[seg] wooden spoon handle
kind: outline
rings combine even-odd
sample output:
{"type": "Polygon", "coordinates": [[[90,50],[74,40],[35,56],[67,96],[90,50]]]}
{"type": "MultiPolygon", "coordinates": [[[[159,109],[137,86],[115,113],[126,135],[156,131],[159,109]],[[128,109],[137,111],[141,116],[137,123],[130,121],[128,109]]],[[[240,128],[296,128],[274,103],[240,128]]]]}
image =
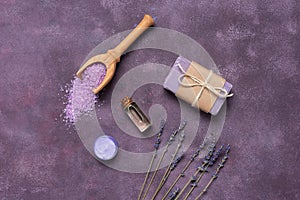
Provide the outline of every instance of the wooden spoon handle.
{"type": "Polygon", "coordinates": [[[152,17],[151,16],[146,14],[142,20],[132,32],[117,46],[112,50],[111,49],[111,53],[113,53],[116,58],[119,58],[128,48],[147,28],[153,25],[154,25],[154,21],[152,17]]]}

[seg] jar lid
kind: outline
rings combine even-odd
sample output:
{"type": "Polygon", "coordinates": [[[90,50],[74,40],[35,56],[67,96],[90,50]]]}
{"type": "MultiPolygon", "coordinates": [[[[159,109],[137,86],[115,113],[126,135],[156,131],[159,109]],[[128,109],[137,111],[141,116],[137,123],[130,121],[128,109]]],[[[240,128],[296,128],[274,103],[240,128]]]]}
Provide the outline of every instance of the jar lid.
{"type": "Polygon", "coordinates": [[[110,160],[114,158],[117,154],[118,150],[118,144],[114,138],[110,136],[108,136],[104,135],[106,136],[101,136],[96,139],[94,146],[94,152],[97,157],[98,158],[102,160],[110,160]]]}
{"type": "Polygon", "coordinates": [[[124,108],[131,104],[133,101],[130,97],[126,96],[121,100],[121,104],[124,108]]]}

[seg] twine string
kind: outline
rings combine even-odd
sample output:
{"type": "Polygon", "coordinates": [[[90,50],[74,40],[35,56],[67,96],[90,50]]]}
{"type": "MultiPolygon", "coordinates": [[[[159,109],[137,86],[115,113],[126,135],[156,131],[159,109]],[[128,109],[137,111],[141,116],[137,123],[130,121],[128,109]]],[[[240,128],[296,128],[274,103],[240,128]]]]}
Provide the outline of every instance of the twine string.
{"type": "MultiPolygon", "coordinates": [[[[197,95],[196,95],[195,99],[192,104],[192,106],[196,106],[198,101],[200,98],[204,90],[205,89],[206,89],[218,97],[223,98],[225,98],[233,96],[233,94],[229,94],[224,88],[220,87],[216,87],[212,86],[209,82],[214,71],[210,70],[208,75],[206,79],[204,81],[195,76],[191,74],[186,72],[180,64],[178,62],[178,66],[180,70],[183,74],[182,74],[178,77],[178,81],[181,86],[186,87],[191,87],[200,86],[201,88],[197,95]],[[183,82],[183,79],[186,77],[192,80],[195,83],[187,83],[183,82]]],[[[200,76],[203,76],[200,74],[199,72],[200,76]]]]}

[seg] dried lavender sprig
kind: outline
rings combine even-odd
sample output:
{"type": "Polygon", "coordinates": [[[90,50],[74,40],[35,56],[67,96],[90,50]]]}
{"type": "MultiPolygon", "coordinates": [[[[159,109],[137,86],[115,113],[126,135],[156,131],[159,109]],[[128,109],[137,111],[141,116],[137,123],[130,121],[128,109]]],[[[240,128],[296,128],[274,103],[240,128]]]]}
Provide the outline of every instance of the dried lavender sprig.
{"type": "Polygon", "coordinates": [[[173,131],[173,132],[169,138],[169,139],[165,148],[155,169],[154,174],[153,174],[149,183],[144,194],[142,199],[144,200],[146,197],[148,192],[155,177],[157,173],[163,159],[165,155],[168,150],[169,146],[172,144],[175,139],[176,135],[182,130],[183,130],[186,125],[186,121],[182,122],[177,130],[173,131]]]}
{"type": "MultiPolygon", "coordinates": [[[[180,178],[184,177],[185,175],[186,170],[187,170],[195,159],[199,154],[202,149],[204,148],[204,144],[201,144],[195,151],[189,160],[186,164],[181,172],[174,181],[171,185],[168,190],[163,197],[162,200],[165,200],[168,196],[168,195],[177,183],[178,182],[180,178]]],[[[175,195],[174,199],[176,197],[175,195]]]]}
{"type": "Polygon", "coordinates": [[[162,181],[160,185],[161,185],[161,187],[164,185],[170,175],[171,172],[176,168],[178,164],[182,159],[184,156],[185,155],[181,154],[176,158],[174,160],[170,165],[169,169],[165,174],[162,179],[162,181]]]}
{"type": "Polygon", "coordinates": [[[172,143],[175,139],[176,135],[180,132],[185,128],[187,122],[185,121],[184,121],[180,124],[179,128],[172,133],[168,141],[169,146],[171,143],[172,145],[172,143]]]}
{"type": "Polygon", "coordinates": [[[224,166],[228,158],[228,155],[230,151],[230,146],[229,143],[226,147],[225,154],[222,159],[220,163],[218,164],[218,168],[216,170],[212,175],[212,177],[208,183],[205,187],[201,192],[195,199],[196,200],[200,199],[203,194],[207,192],[208,188],[210,187],[214,180],[216,180],[218,177],[218,173],[219,175],[220,171],[224,166]]]}
{"type": "Polygon", "coordinates": [[[221,153],[223,149],[224,145],[221,145],[221,146],[216,153],[212,156],[211,157],[208,164],[205,166],[205,170],[201,172],[201,173],[197,179],[194,183],[191,183],[191,188],[186,195],[184,199],[184,200],[188,200],[187,199],[193,191],[200,181],[203,176],[207,171],[208,167],[209,167],[213,166],[216,161],[218,160],[219,156],[221,153]]]}
{"type": "Polygon", "coordinates": [[[180,188],[176,188],[168,197],[168,200],[174,200],[180,191],[180,188]]]}
{"type": "Polygon", "coordinates": [[[206,171],[204,167],[207,165],[208,165],[209,162],[214,153],[215,149],[215,145],[214,143],[209,146],[209,149],[210,147],[208,154],[205,156],[203,162],[202,160],[202,165],[198,166],[196,171],[193,175],[181,190],[180,192],[175,199],[176,200],[180,199],[179,198],[190,184],[191,183],[195,182],[196,180],[196,176],[202,171],[206,171]]]}
{"type": "Polygon", "coordinates": [[[157,150],[158,150],[159,146],[161,142],[161,139],[160,139],[162,135],[166,122],[164,119],[162,120],[161,121],[159,131],[157,134],[156,141],[155,139],[154,149],[157,150]]]}
{"type": "Polygon", "coordinates": [[[166,169],[165,173],[162,178],[158,186],[155,191],[154,195],[152,196],[151,200],[154,200],[165,183],[171,172],[177,165],[176,162],[178,163],[181,160],[182,156],[182,155],[176,158],[176,156],[178,152],[181,147],[185,137],[184,131],[181,131],[180,135],[179,136],[179,141],[177,145],[177,147],[173,155],[173,157],[169,164],[168,168],[166,169]],[[172,170],[170,169],[173,168],[172,170]]]}
{"type": "Polygon", "coordinates": [[[183,153],[182,153],[178,156],[176,157],[178,158],[175,158],[175,154],[176,156],[178,152],[181,147],[185,137],[184,131],[182,131],[179,138],[179,142],[177,146],[177,150],[176,148],[174,155],[173,153],[173,160],[170,164],[169,171],[168,169],[168,174],[166,174],[162,180],[165,181],[161,184],[165,184],[164,183],[170,174],[176,167],[183,157],[183,153]]]}
{"type": "Polygon", "coordinates": [[[181,161],[184,156],[184,154],[180,154],[171,164],[170,171],[173,171],[177,166],[180,161],[181,161]]]}
{"type": "Polygon", "coordinates": [[[154,200],[159,192],[160,191],[167,180],[171,173],[176,167],[183,157],[183,154],[180,155],[173,161],[169,170],[167,171],[166,172],[162,179],[162,183],[161,181],[160,185],[155,192],[154,197],[153,195],[152,200],[154,200]]]}
{"type": "Polygon", "coordinates": [[[154,146],[154,150],[151,161],[150,162],[147,172],[142,185],[138,198],[138,200],[140,200],[145,186],[149,176],[149,174],[153,165],[155,158],[156,158],[158,149],[161,142],[161,139],[160,139],[162,135],[166,122],[165,120],[161,120],[160,127],[158,132],[156,138],[154,146]]]}

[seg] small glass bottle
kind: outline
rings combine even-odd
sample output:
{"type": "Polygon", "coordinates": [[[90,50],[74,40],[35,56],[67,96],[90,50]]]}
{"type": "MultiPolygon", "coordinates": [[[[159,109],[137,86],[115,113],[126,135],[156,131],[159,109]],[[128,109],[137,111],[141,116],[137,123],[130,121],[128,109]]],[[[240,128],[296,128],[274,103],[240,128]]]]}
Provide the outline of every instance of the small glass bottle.
{"type": "Polygon", "coordinates": [[[148,128],[151,126],[150,122],[146,116],[140,109],[136,103],[129,97],[125,96],[121,101],[121,105],[122,105],[124,110],[129,117],[132,121],[137,127],[141,132],[143,132],[148,128]]]}

